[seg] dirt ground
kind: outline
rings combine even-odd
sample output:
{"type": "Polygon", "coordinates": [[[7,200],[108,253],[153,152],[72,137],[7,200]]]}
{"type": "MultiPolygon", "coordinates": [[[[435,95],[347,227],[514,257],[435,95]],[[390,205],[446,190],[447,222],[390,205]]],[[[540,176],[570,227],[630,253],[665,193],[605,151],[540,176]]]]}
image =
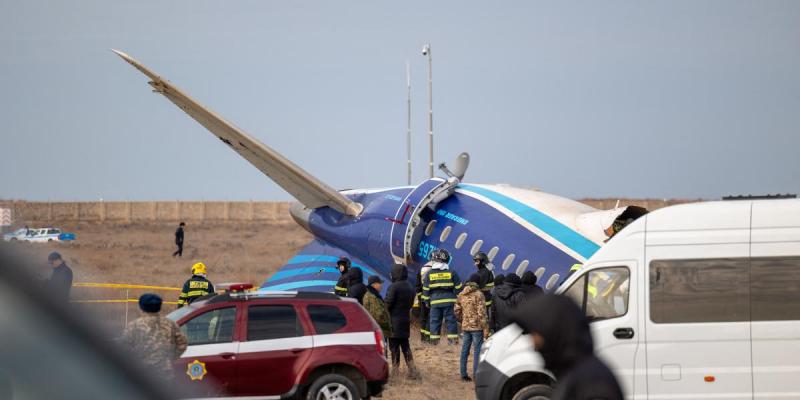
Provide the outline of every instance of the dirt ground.
{"type": "MultiPolygon", "coordinates": [[[[73,270],[75,282],[120,283],[178,287],[189,277],[191,264],[198,261],[205,262],[209,269],[209,278],[214,282],[249,282],[259,285],[287,260],[311,240],[312,236],[290,221],[270,224],[238,224],[208,223],[187,226],[183,258],[172,258],[175,225],[162,223],[115,224],[80,223],[52,224],[77,235],[77,241],[70,243],[17,243],[13,246],[32,260],[41,260],[36,272],[43,278],[49,276],[49,268],[46,263],[47,255],[54,250],[59,251],[73,270]]],[[[405,366],[401,367],[400,374],[390,380],[383,397],[388,400],[403,399],[419,400],[426,399],[463,399],[474,398],[474,385],[460,381],[458,366],[460,347],[441,343],[438,347],[422,346],[415,336],[412,340],[412,348],[417,365],[423,375],[422,381],[407,380],[405,376],[405,366]]],[[[113,334],[122,330],[126,320],[138,317],[138,307],[132,303],[90,303],[78,305],[97,315],[97,319],[113,334]]],[[[72,293],[73,300],[90,300],[136,298],[145,290],[106,289],[75,287],[72,293]]],[[[167,300],[177,300],[177,292],[167,290],[158,292],[167,300]]],[[[174,306],[165,306],[168,311],[174,306]]]]}

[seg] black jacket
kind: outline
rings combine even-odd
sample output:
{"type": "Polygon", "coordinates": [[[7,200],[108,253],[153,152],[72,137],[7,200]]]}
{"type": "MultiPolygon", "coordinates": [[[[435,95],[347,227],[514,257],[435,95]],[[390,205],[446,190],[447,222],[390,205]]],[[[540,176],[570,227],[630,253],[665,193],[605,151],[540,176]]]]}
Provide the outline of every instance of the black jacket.
{"type": "Polygon", "coordinates": [[[182,245],[184,241],[184,230],[181,226],[176,230],[175,235],[175,241],[176,245],[182,245]]]}
{"type": "Polygon", "coordinates": [[[346,276],[348,277],[348,282],[347,297],[356,298],[360,304],[363,304],[363,297],[367,290],[366,286],[363,279],[363,272],[360,268],[354,267],[349,270],[346,276]]]}
{"type": "Polygon", "coordinates": [[[544,295],[523,304],[512,318],[526,332],[536,332],[544,338],[543,346],[539,351],[543,358],[546,367],[556,375],[557,380],[551,400],[622,400],[623,396],[617,380],[607,366],[594,355],[592,338],[587,319],[573,300],[564,296],[544,295]]]}
{"type": "Polygon", "coordinates": [[[190,304],[198,298],[215,292],[215,289],[213,285],[206,277],[199,275],[192,275],[192,277],[185,282],[180,293],[178,303],[178,308],[190,304]]]}
{"type": "Polygon", "coordinates": [[[526,297],[535,297],[539,295],[543,294],[543,289],[536,285],[537,279],[536,275],[530,271],[526,271],[521,278],[522,284],[521,288],[526,295],[526,297]]]}
{"type": "Polygon", "coordinates": [[[73,272],[63,261],[61,265],[53,269],[50,279],[47,282],[47,289],[48,293],[52,298],[63,301],[68,301],[73,279],[73,272]]]}
{"type": "Polygon", "coordinates": [[[388,288],[385,301],[391,317],[393,332],[393,338],[408,338],[410,335],[410,312],[414,302],[415,295],[415,291],[408,279],[408,272],[406,267],[400,264],[395,264],[392,268],[390,275],[392,282],[388,288]]]}
{"type": "Polygon", "coordinates": [[[495,278],[492,272],[485,265],[480,265],[478,268],[477,273],[479,276],[479,280],[478,285],[483,294],[484,294],[487,307],[491,305],[492,301],[492,292],[491,292],[495,285],[494,280],[495,278]]]}
{"type": "Polygon", "coordinates": [[[343,297],[347,297],[348,287],[348,275],[350,268],[345,267],[344,271],[339,274],[341,274],[334,289],[334,293],[339,296],[343,297]]]}
{"type": "Polygon", "coordinates": [[[519,277],[511,273],[504,281],[503,284],[496,288],[494,295],[493,302],[491,306],[491,319],[490,326],[495,332],[505,327],[511,323],[511,316],[513,312],[524,299],[525,295],[521,288],[519,277]]]}

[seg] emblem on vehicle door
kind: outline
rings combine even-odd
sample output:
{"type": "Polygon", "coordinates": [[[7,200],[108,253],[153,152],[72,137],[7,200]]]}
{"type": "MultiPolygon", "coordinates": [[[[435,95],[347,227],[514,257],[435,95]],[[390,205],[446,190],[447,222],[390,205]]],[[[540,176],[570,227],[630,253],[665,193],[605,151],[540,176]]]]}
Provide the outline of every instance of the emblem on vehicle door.
{"type": "Polygon", "coordinates": [[[197,380],[202,380],[207,372],[205,365],[206,364],[198,360],[194,360],[193,362],[188,364],[186,373],[192,381],[197,380]]]}

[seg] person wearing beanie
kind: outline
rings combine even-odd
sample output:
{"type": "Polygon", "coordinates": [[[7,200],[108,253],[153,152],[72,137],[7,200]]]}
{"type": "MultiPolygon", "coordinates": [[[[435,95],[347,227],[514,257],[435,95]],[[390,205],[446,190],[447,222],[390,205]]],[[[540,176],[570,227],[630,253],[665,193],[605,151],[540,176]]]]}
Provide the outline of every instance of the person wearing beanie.
{"type": "Polygon", "coordinates": [[[517,307],[525,297],[521,287],[521,280],[519,276],[514,273],[506,275],[502,285],[495,289],[495,295],[493,303],[491,307],[491,324],[495,333],[510,324],[510,318],[511,314],[517,307]]]}
{"type": "Polygon", "coordinates": [[[174,379],[173,362],[178,359],[188,346],[186,337],[175,322],[160,315],[162,300],[158,295],[148,293],[142,295],[139,299],[139,306],[143,313],[141,317],[129,323],[126,327],[120,341],[123,345],[127,347],[154,376],[168,382],[174,379]]]}
{"type": "Polygon", "coordinates": [[[480,288],[480,284],[482,277],[477,273],[473,273],[468,279],[462,290],[458,295],[454,310],[455,316],[461,323],[463,341],[460,360],[460,368],[461,378],[464,382],[472,380],[467,373],[467,363],[470,351],[471,345],[474,345],[473,358],[473,377],[477,371],[478,365],[478,355],[484,339],[489,337],[489,329],[484,295],[480,288]]]}
{"type": "Polygon", "coordinates": [[[587,318],[575,302],[566,296],[543,295],[524,302],[511,316],[510,321],[520,326],[525,334],[530,334],[532,344],[541,355],[544,361],[544,367],[555,375],[556,381],[551,398],[553,400],[573,399],[578,400],[601,399],[606,400],[623,400],[623,395],[618,382],[609,368],[594,353],[592,336],[587,318]]]}
{"type": "Polygon", "coordinates": [[[537,281],[536,275],[531,271],[526,271],[521,278],[522,291],[525,293],[526,297],[534,297],[543,294],[542,288],[536,285],[537,281]]]}
{"type": "Polygon", "coordinates": [[[366,287],[366,291],[363,296],[363,306],[378,324],[382,330],[384,338],[389,338],[393,336],[391,319],[389,312],[383,299],[380,293],[382,287],[383,281],[378,275],[373,275],[368,278],[368,284],[366,287]]]}
{"type": "Polygon", "coordinates": [[[199,262],[192,265],[192,275],[184,284],[178,300],[178,308],[190,304],[197,299],[201,297],[215,292],[214,285],[206,278],[207,269],[204,263],[199,262]]]}
{"type": "Polygon", "coordinates": [[[46,292],[52,297],[61,301],[68,301],[73,279],[73,273],[72,271],[63,260],[61,255],[57,252],[51,252],[48,257],[48,263],[53,268],[50,279],[46,281],[46,292]]]}

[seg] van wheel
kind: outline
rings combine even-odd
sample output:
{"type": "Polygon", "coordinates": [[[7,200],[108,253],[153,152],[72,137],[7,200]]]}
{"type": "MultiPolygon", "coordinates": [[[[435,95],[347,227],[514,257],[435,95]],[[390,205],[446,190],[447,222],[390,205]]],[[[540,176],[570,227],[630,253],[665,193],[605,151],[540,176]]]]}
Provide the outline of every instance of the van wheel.
{"type": "Polygon", "coordinates": [[[344,376],[336,374],[327,374],[314,381],[310,388],[305,400],[358,400],[360,396],[357,387],[351,380],[344,376]]]}
{"type": "Polygon", "coordinates": [[[534,384],[525,387],[518,391],[512,398],[512,400],[549,400],[552,395],[552,388],[546,385],[538,384],[534,384]]]}

